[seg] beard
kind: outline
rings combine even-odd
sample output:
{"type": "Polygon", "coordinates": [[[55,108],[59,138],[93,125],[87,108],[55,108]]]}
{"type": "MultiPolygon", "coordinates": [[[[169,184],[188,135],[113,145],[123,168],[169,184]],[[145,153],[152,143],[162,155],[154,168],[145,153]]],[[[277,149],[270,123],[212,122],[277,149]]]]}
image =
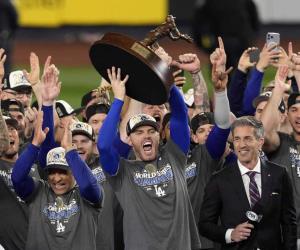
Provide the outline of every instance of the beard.
{"type": "Polygon", "coordinates": [[[18,152],[17,151],[14,151],[10,152],[5,152],[3,156],[7,158],[8,159],[13,159],[18,152]]]}

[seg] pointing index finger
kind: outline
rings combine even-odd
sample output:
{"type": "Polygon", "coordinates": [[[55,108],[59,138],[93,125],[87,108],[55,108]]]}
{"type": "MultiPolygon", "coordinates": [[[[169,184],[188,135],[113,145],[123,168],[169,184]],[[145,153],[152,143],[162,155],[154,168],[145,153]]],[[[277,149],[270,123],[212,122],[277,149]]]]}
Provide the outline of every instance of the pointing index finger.
{"type": "Polygon", "coordinates": [[[221,37],[218,37],[219,48],[224,50],[224,45],[223,41],[221,37]]]}
{"type": "Polygon", "coordinates": [[[293,49],[292,42],[289,42],[288,45],[288,54],[289,58],[291,58],[293,54],[293,49]]]}

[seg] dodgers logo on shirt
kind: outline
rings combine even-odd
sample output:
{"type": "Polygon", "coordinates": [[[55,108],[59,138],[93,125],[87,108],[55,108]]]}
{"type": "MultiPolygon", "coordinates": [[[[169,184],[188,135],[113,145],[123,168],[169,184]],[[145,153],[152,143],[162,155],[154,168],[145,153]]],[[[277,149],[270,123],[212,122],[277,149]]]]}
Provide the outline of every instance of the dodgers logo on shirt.
{"type": "Polygon", "coordinates": [[[186,179],[192,178],[193,177],[197,175],[197,171],[196,164],[197,163],[193,162],[191,164],[186,167],[185,171],[185,175],[186,179]]]}
{"type": "Polygon", "coordinates": [[[106,180],[105,174],[104,173],[101,167],[98,167],[94,169],[93,168],[92,172],[94,176],[97,180],[98,183],[100,184],[106,180]]]}
{"type": "Polygon", "coordinates": [[[75,199],[72,199],[69,204],[64,204],[63,200],[59,197],[57,197],[55,202],[54,203],[50,203],[46,206],[44,207],[42,211],[45,216],[49,219],[50,223],[54,226],[57,233],[61,233],[65,232],[66,226],[69,222],[70,218],[79,212],[80,208],[75,199]]]}
{"type": "Polygon", "coordinates": [[[158,197],[162,197],[166,195],[166,191],[164,190],[168,185],[167,183],[173,180],[173,173],[170,164],[165,165],[162,169],[154,171],[150,171],[150,172],[145,169],[141,172],[136,171],[134,174],[134,178],[133,179],[135,183],[139,186],[144,188],[146,191],[150,191],[154,190],[156,196],[158,197]]]}
{"type": "Polygon", "coordinates": [[[291,167],[294,169],[296,169],[297,176],[300,177],[300,156],[298,152],[299,151],[294,148],[290,147],[289,150],[291,162],[291,167]]]}

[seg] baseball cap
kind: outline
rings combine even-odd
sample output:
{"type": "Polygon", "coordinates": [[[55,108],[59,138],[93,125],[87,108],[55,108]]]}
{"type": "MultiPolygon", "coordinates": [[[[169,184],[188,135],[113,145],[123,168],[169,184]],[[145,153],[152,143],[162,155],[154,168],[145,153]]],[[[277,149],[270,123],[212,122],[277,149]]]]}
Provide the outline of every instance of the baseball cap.
{"type": "Polygon", "coordinates": [[[159,125],[153,117],[149,115],[145,114],[138,114],[129,119],[128,123],[127,121],[126,131],[128,136],[136,129],[141,126],[151,126],[157,131],[159,131],[159,125]]]}
{"type": "Polygon", "coordinates": [[[191,120],[191,128],[194,134],[195,134],[198,128],[203,125],[210,124],[214,124],[214,116],[212,112],[203,112],[194,116],[191,120]]]}
{"type": "Polygon", "coordinates": [[[5,119],[6,124],[11,126],[17,130],[18,130],[18,124],[17,120],[14,120],[16,119],[9,117],[11,116],[7,116],[3,115],[4,121],[5,119]]]}
{"type": "Polygon", "coordinates": [[[70,129],[72,133],[73,136],[78,134],[87,136],[89,139],[94,140],[94,135],[92,127],[88,124],[83,122],[75,122],[71,124],[70,129]]]}
{"type": "Polygon", "coordinates": [[[95,98],[95,96],[93,96],[93,94],[95,91],[96,90],[92,90],[90,91],[83,96],[81,100],[81,107],[86,107],[86,106],[91,100],[95,98]]]}
{"type": "Polygon", "coordinates": [[[89,120],[93,115],[103,113],[103,114],[107,114],[109,112],[110,106],[106,104],[102,103],[99,103],[91,105],[86,109],[86,118],[88,122],[89,120]]]}
{"type": "Polygon", "coordinates": [[[300,95],[300,93],[299,92],[295,92],[291,94],[290,93],[287,103],[288,109],[293,105],[300,103],[300,100],[297,100],[297,99],[300,95]]]}
{"type": "Polygon", "coordinates": [[[252,105],[254,108],[258,108],[257,107],[260,103],[264,101],[268,101],[272,94],[272,92],[271,91],[267,91],[262,93],[253,100],[252,105]]]}
{"type": "Polygon", "coordinates": [[[28,90],[32,90],[31,84],[27,81],[23,72],[24,71],[18,70],[10,73],[8,79],[5,80],[4,83],[3,89],[11,89],[17,91],[28,90]]]}
{"type": "Polygon", "coordinates": [[[56,102],[56,111],[59,117],[59,118],[63,118],[63,117],[71,115],[76,113],[76,111],[72,108],[70,104],[63,100],[59,100],[57,101],[56,102]]]}
{"type": "Polygon", "coordinates": [[[167,125],[170,120],[171,116],[171,113],[166,113],[163,118],[162,123],[162,129],[164,129],[166,125],[167,125]]]}
{"type": "Polygon", "coordinates": [[[1,103],[1,108],[4,114],[8,114],[11,111],[18,111],[22,113],[23,115],[24,113],[24,108],[23,104],[19,101],[15,99],[5,99],[7,100],[2,100],[1,103]],[[16,108],[12,108],[9,106],[14,105],[18,106],[16,108]]]}
{"type": "Polygon", "coordinates": [[[59,169],[68,170],[70,169],[66,160],[65,155],[65,149],[61,147],[57,147],[50,150],[47,155],[46,164],[45,170],[54,169],[52,168],[59,169]]]}

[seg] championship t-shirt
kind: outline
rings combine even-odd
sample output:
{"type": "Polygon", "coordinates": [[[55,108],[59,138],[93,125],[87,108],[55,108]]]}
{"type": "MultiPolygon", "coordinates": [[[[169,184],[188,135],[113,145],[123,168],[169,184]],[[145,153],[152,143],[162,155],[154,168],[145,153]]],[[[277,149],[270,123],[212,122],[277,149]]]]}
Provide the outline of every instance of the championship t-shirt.
{"type": "Polygon", "coordinates": [[[122,241],[122,236],[116,235],[117,230],[115,230],[115,227],[121,227],[120,231],[122,234],[122,221],[118,221],[118,217],[122,219],[119,214],[119,213],[123,214],[121,210],[115,195],[110,185],[107,181],[106,177],[101,166],[99,162],[99,157],[94,155],[87,163],[91,169],[94,176],[97,180],[98,183],[102,186],[104,193],[103,207],[99,216],[98,224],[97,237],[96,241],[97,249],[110,250],[115,250],[115,241],[122,241]]]}
{"type": "Polygon", "coordinates": [[[283,133],[278,133],[280,138],[280,144],[277,150],[268,155],[269,161],[276,163],[285,167],[291,179],[292,184],[294,193],[295,206],[297,215],[297,237],[300,238],[300,142],[297,142],[292,135],[290,135],[283,133]]]}
{"type": "Polygon", "coordinates": [[[81,198],[78,186],[74,188],[64,195],[58,196],[54,193],[47,182],[41,181],[35,181],[36,189],[33,195],[27,201],[29,208],[29,223],[28,238],[26,246],[27,250],[42,250],[52,249],[69,250],[96,249],[96,239],[97,225],[99,213],[100,210],[92,204],[82,198],[81,198]]]}
{"type": "MultiPolygon", "coordinates": [[[[185,175],[187,180],[188,190],[192,207],[193,209],[196,222],[198,224],[199,219],[200,215],[200,211],[203,199],[205,187],[211,176],[214,171],[216,171],[219,165],[219,161],[212,159],[209,153],[206,148],[205,144],[201,145],[198,145],[194,147],[188,156],[187,166],[185,170],[185,175]]],[[[213,248],[213,242],[204,237],[200,235],[201,247],[204,249],[209,248],[213,248]]]]}
{"type": "MultiPolygon", "coordinates": [[[[12,182],[11,177],[14,162],[10,162],[0,159],[0,212],[1,216],[0,223],[0,244],[6,249],[25,249],[25,245],[27,236],[28,224],[28,209],[24,201],[20,197],[16,195],[12,182]]],[[[30,175],[38,177],[38,173],[34,167],[31,170],[30,175]]]]}
{"type": "Polygon", "coordinates": [[[200,249],[200,242],[194,217],[188,194],[185,176],[186,157],[176,144],[170,140],[161,150],[156,160],[148,162],[121,159],[119,165],[119,169],[117,174],[108,178],[124,211],[124,217],[123,221],[125,250],[163,250],[167,249],[178,250],[200,249]]]}

